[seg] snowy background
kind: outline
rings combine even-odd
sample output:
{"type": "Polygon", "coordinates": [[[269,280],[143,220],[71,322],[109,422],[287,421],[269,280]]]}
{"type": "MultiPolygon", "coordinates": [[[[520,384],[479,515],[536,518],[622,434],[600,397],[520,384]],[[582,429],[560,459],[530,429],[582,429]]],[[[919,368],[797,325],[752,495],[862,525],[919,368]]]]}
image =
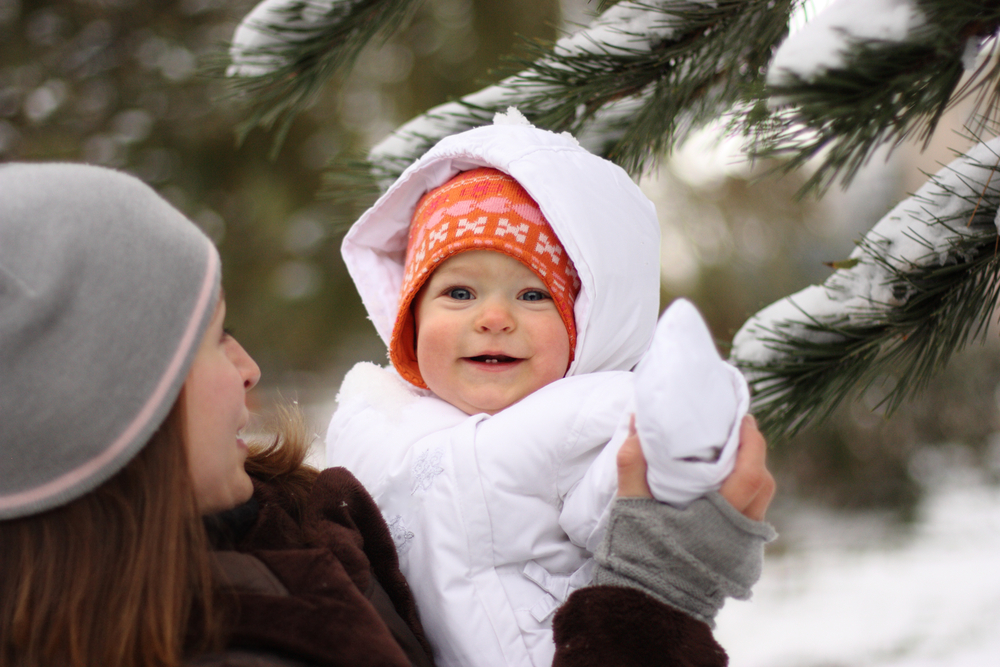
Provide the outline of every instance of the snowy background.
{"type": "Polygon", "coordinates": [[[992,446],[991,470],[941,467],[925,475],[929,489],[914,523],[902,527],[874,514],[845,516],[818,509],[778,507],[771,515],[782,535],[769,549],[762,578],[750,602],[729,601],[719,616],[716,636],[729,653],[733,667],[987,667],[1000,664],[1000,487],[996,483],[1000,447],[992,446]]]}

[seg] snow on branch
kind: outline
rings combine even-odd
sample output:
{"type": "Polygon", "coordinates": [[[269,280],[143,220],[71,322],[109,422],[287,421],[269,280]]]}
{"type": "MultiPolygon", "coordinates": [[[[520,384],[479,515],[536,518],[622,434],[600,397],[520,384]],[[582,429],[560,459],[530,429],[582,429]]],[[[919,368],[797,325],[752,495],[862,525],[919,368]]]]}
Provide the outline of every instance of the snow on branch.
{"type": "Polygon", "coordinates": [[[823,11],[798,32],[788,38],[779,48],[768,71],[767,84],[780,87],[783,83],[793,84],[797,81],[813,82],[824,73],[846,67],[852,44],[862,42],[898,43],[908,41],[916,30],[926,25],[926,17],[913,0],[838,0],[823,11]]]}
{"type": "Polygon", "coordinates": [[[369,159],[375,178],[383,189],[411,162],[444,137],[488,122],[495,112],[515,105],[538,127],[573,133],[589,150],[613,160],[637,174],[699,126],[717,119],[736,103],[749,97],[748,90],[760,84],[773,48],[786,35],[788,16],[800,0],[646,0],[618,2],[602,14],[587,28],[557,41],[553,47],[531,44],[529,57],[511,61],[520,71],[485,89],[433,109],[403,125],[370,152],[369,159]]]}
{"type": "Polygon", "coordinates": [[[823,284],[811,286],[762,310],[747,321],[734,338],[731,360],[747,373],[754,391],[755,410],[762,424],[772,436],[795,431],[810,420],[828,415],[849,393],[895,373],[897,381],[885,401],[889,411],[920,389],[954,352],[983,336],[1000,292],[1000,257],[997,253],[997,218],[1000,200],[1000,138],[978,146],[937,173],[917,193],[896,206],[866,236],[823,284]]]}
{"type": "Polygon", "coordinates": [[[237,129],[241,139],[255,126],[271,127],[277,122],[279,128],[274,144],[275,150],[279,147],[293,117],[312,104],[321,88],[335,74],[351,67],[362,49],[375,39],[387,39],[405,22],[417,5],[418,0],[262,0],[242,21],[235,31],[229,51],[230,63],[225,71],[230,83],[247,104],[250,113],[237,129]]]}
{"type": "Polygon", "coordinates": [[[980,102],[996,107],[1000,67],[981,56],[980,49],[1000,31],[1000,4],[990,0],[837,0],[779,47],[767,76],[769,104],[777,111],[772,123],[759,126],[750,150],[758,156],[787,158],[786,169],[792,170],[819,156],[820,165],[805,188],[825,188],[838,177],[847,184],[881,144],[894,145],[910,137],[928,141],[945,109],[966,94],[980,90],[980,102]],[[959,87],[967,71],[972,75],[959,87]]]}

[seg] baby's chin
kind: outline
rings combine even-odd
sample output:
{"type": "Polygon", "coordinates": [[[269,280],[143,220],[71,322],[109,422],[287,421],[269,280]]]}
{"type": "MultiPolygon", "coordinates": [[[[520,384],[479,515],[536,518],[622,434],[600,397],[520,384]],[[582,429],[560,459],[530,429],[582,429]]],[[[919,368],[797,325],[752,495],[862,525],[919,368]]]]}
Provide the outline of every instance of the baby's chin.
{"type": "Polygon", "coordinates": [[[440,390],[429,383],[430,390],[440,399],[469,415],[485,414],[494,415],[517,403],[532,392],[516,395],[504,394],[504,392],[450,392],[446,390],[440,390]]]}
{"type": "Polygon", "coordinates": [[[479,405],[468,403],[461,401],[457,402],[447,401],[457,408],[469,415],[486,414],[492,416],[504,410],[520,401],[523,397],[513,401],[504,402],[494,405],[490,404],[484,405],[479,405]]]}
{"type": "Polygon", "coordinates": [[[479,395],[447,396],[437,395],[442,399],[469,415],[486,414],[493,416],[520,402],[551,382],[522,393],[506,394],[501,392],[496,396],[486,392],[479,395]]]}

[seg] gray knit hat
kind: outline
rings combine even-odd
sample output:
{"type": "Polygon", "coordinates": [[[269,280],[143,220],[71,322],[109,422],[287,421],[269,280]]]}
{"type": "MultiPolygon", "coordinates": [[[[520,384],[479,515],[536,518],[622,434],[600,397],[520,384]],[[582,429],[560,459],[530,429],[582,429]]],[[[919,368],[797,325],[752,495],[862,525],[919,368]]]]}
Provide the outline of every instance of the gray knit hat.
{"type": "Polygon", "coordinates": [[[125,466],[143,447],[171,409],[181,389],[220,295],[220,261],[214,245],[199,229],[138,179],[104,168],[70,164],[0,164],[0,520],[30,515],[64,504],[89,492],[125,466]]]}

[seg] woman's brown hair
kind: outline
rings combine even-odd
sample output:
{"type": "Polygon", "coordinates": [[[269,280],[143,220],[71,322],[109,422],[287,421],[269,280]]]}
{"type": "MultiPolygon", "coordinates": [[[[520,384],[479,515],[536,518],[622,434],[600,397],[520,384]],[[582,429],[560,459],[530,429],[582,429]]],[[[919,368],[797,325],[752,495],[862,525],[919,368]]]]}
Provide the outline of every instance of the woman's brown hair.
{"type": "Polygon", "coordinates": [[[297,406],[279,403],[269,425],[274,434],[268,444],[252,444],[244,467],[252,477],[275,485],[281,489],[281,495],[291,503],[289,508],[296,519],[300,518],[308,495],[319,471],[304,463],[312,440],[303,416],[297,406]]]}
{"type": "MultiPolygon", "coordinates": [[[[208,541],[191,484],[184,440],[185,422],[183,392],[169,415],[141,452],[118,473],[91,493],[46,513],[0,522],[0,667],[177,667],[186,654],[216,649],[221,646],[226,605],[221,602],[213,579],[208,541]]],[[[291,407],[278,407],[274,425],[276,434],[268,445],[253,445],[245,467],[252,476],[281,485],[294,511],[301,509],[318,471],[303,464],[310,442],[300,411],[291,407]]]]}
{"type": "Polygon", "coordinates": [[[193,635],[208,646],[218,634],[208,547],[189,476],[184,441],[183,399],[178,399],[170,414],[141,452],[111,479],[81,498],[39,515],[0,522],[0,667],[146,667],[175,666],[181,662],[185,639],[193,635]],[[193,618],[200,627],[189,628],[193,618]]]}

